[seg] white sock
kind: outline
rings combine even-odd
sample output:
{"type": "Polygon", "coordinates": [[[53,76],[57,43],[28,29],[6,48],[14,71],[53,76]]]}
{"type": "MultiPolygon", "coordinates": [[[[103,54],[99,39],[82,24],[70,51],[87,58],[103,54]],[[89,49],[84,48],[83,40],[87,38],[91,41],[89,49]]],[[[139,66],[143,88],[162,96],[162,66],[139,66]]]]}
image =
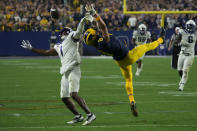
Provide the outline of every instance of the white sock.
{"type": "Polygon", "coordinates": [[[75,115],[76,118],[77,116],[77,118],[81,116],[80,113],[79,115],[75,115]]]}
{"type": "Polygon", "coordinates": [[[188,76],[188,71],[186,70],[184,70],[183,73],[180,83],[181,84],[185,84],[187,82],[188,76]]]}
{"type": "Polygon", "coordinates": [[[89,113],[88,115],[87,113],[87,116],[91,116],[92,114],[93,113],[89,113]]]}

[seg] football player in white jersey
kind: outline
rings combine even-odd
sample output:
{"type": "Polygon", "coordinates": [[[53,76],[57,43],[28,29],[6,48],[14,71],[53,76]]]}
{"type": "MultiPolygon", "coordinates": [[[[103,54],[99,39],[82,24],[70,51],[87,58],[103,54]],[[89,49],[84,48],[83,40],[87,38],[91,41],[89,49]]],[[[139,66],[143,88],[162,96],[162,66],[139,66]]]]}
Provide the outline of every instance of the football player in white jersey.
{"type": "Polygon", "coordinates": [[[85,16],[80,22],[78,26],[76,31],[72,31],[72,29],[67,27],[63,29],[60,33],[60,34],[62,41],[61,43],[55,45],[53,49],[45,50],[33,48],[28,40],[27,41],[23,40],[21,46],[26,49],[30,50],[36,53],[44,55],[59,55],[59,56],[61,63],[60,73],[62,74],[61,85],[60,97],[64,103],[68,108],[75,116],[73,120],[72,120],[66,123],[71,124],[82,122],[85,118],[79,113],[74,104],[70,99],[71,96],[79,105],[85,112],[87,114],[87,118],[83,125],[87,125],[89,124],[96,119],[96,117],[89,109],[87,105],[83,99],[78,95],[80,84],[81,71],[80,70],[80,55],[78,49],[79,45],[79,41],[81,37],[84,27],[86,21],[90,20],[90,14],[89,16],[85,16]]]}
{"type": "Polygon", "coordinates": [[[196,25],[196,23],[192,20],[188,20],[186,23],[186,29],[183,30],[183,29],[179,31],[179,35],[177,36],[176,41],[178,43],[180,42],[181,49],[178,60],[178,71],[181,78],[179,85],[179,91],[183,91],[184,87],[184,86],[186,83],[188,78],[189,68],[192,66],[194,58],[195,52],[195,46],[197,38],[196,25]]]}
{"type": "MultiPolygon", "coordinates": [[[[151,40],[151,34],[148,30],[147,32],[147,28],[146,25],[142,24],[141,23],[138,27],[138,30],[136,30],[133,32],[132,43],[134,44],[134,48],[135,47],[139,45],[146,44],[144,43],[149,43],[151,40]]],[[[142,61],[144,56],[143,56],[136,62],[138,65],[136,73],[136,76],[139,76],[142,70],[143,66],[142,61]]]]}

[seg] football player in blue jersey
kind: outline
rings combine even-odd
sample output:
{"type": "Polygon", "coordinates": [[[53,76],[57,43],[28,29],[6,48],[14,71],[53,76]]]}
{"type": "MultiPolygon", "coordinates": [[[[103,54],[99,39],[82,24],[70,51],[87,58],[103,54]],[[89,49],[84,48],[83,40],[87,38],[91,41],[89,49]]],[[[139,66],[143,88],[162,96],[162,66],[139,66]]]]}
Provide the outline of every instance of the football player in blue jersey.
{"type": "Polygon", "coordinates": [[[138,113],[136,109],[136,103],[134,99],[133,91],[132,72],[132,64],[133,64],[148,51],[153,50],[163,43],[164,39],[165,33],[164,29],[162,28],[160,36],[157,40],[151,43],[147,44],[140,45],[135,48],[131,50],[129,50],[125,43],[121,43],[113,34],[109,34],[106,25],[102,19],[99,15],[95,10],[92,5],[87,5],[86,7],[86,11],[90,12],[91,15],[96,19],[97,27],[96,29],[91,28],[87,29],[85,33],[84,34],[84,38],[85,44],[93,46],[99,51],[104,54],[106,54],[111,55],[116,62],[119,67],[126,82],[125,87],[126,85],[126,90],[129,98],[132,114],[137,117],[138,113]]]}

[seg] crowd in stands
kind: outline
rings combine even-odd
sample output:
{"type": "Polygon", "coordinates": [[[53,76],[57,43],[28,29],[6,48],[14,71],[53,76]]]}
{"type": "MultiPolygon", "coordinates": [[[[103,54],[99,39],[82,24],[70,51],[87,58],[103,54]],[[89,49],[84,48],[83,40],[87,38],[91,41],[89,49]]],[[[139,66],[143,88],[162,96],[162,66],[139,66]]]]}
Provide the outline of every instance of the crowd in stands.
{"type": "MultiPolygon", "coordinates": [[[[57,31],[66,26],[70,27],[75,29],[81,18],[84,14],[84,9],[83,5],[82,0],[0,0],[0,31],[6,31],[4,32],[13,31],[57,31]],[[58,8],[61,16],[59,20],[54,22],[50,20],[50,15],[49,11],[53,4],[58,8]]],[[[123,15],[123,0],[92,0],[96,6],[95,7],[98,13],[100,14],[107,25],[110,31],[115,30],[125,30],[134,29],[141,23],[145,23],[148,27],[148,29],[157,29],[160,25],[161,15],[123,15]]],[[[132,11],[147,11],[174,10],[178,11],[187,10],[197,10],[197,1],[195,0],[147,0],[127,0],[127,10],[132,11]]],[[[188,19],[194,19],[197,23],[197,14],[177,14],[175,15],[167,15],[165,22],[167,28],[172,29],[178,26],[183,26],[188,19]]]]}

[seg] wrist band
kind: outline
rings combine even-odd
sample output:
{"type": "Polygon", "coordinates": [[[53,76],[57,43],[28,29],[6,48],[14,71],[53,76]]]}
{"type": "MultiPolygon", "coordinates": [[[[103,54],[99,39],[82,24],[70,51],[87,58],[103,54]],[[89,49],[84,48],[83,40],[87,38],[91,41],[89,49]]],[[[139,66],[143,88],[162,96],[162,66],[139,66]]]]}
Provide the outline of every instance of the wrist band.
{"type": "Polygon", "coordinates": [[[96,19],[96,21],[99,21],[101,19],[100,16],[97,16],[96,19]]]}

